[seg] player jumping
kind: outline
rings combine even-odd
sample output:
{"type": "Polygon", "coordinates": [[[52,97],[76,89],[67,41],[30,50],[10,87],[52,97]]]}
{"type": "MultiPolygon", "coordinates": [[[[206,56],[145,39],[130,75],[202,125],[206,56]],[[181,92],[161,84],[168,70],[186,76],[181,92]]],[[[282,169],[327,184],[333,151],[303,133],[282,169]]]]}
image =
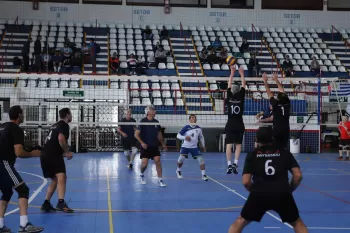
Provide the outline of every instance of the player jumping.
{"type": "MultiPolygon", "coordinates": [[[[137,141],[135,137],[135,133],[136,125],[120,125],[117,130],[122,136],[122,144],[124,151],[124,155],[126,156],[128,163],[128,167],[131,171],[133,167],[133,161],[138,151],[136,144],[137,141]]],[[[129,109],[125,111],[125,116],[126,117],[122,118],[121,122],[129,122],[136,123],[135,119],[131,117],[131,110],[129,109]]]]}
{"type": "Polygon", "coordinates": [[[350,146],[350,124],[348,116],[343,116],[342,119],[342,121],[340,122],[338,127],[340,132],[339,152],[339,160],[343,160],[343,156],[342,155],[343,151],[346,151],[347,153],[346,160],[349,160],[350,146]]]}
{"type": "Polygon", "coordinates": [[[244,136],[245,126],[243,120],[244,104],[246,83],[244,77],[244,70],[239,68],[239,73],[241,77],[242,84],[241,88],[236,84],[234,85],[232,84],[236,69],[234,65],[231,68],[231,74],[228,82],[227,97],[227,104],[228,118],[225,129],[226,135],[226,155],[228,166],[226,174],[232,174],[230,173],[238,174],[237,167],[238,169],[238,162],[240,154],[241,154],[243,137],[244,136]],[[235,144],[235,158],[233,166],[231,165],[232,161],[232,144],[235,144]]]}
{"type": "Polygon", "coordinates": [[[262,127],[258,129],[256,136],[257,148],[252,152],[248,153],[245,161],[243,173],[243,183],[245,187],[250,193],[248,198],[242,210],[240,215],[230,227],[228,233],[241,233],[243,230],[251,221],[260,222],[265,213],[270,210],[277,212],[281,218],[282,222],[286,222],[293,226],[295,233],[307,233],[308,230],[299,215],[299,211],[294,199],[292,192],[300,185],[302,178],[302,174],[299,166],[293,155],[288,151],[284,149],[279,149],[273,146],[273,133],[271,127],[262,127]],[[288,170],[292,173],[291,183],[288,182],[288,170]]]}
{"type": "Polygon", "coordinates": [[[202,130],[196,123],[197,121],[196,115],[191,114],[189,118],[190,124],[185,126],[177,135],[178,140],[183,140],[183,143],[181,147],[179,159],[178,160],[176,173],[178,178],[181,179],[183,178],[181,168],[185,159],[188,158],[188,154],[191,154],[193,158],[199,162],[202,176],[202,180],[207,181],[209,180],[205,173],[205,164],[202,155],[198,146],[198,141],[200,140],[203,150],[203,152],[206,152],[204,135],[203,137],[202,130]]]}
{"type": "Polygon", "coordinates": [[[275,99],[273,94],[271,91],[267,82],[268,78],[266,73],[263,74],[263,79],[265,86],[267,94],[270,100],[270,104],[272,105],[273,119],[273,134],[276,145],[281,148],[287,148],[289,139],[290,127],[289,122],[291,105],[290,104],[290,99],[284,91],[283,87],[279,81],[276,73],[273,73],[273,78],[277,85],[278,89],[277,100],[275,99]]]}

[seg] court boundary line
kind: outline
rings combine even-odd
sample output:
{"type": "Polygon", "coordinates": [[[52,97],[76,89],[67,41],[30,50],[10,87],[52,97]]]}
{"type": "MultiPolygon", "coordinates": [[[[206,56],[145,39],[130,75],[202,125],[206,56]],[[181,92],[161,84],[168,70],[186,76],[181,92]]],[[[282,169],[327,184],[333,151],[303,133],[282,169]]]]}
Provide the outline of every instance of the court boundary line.
{"type": "Polygon", "coordinates": [[[107,166],[107,188],[108,192],[107,190],[108,198],[108,207],[109,223],[109,230],[110,228],[109,232],[111,233],[115,233],[114,232],[113,217],[112,208],[110,186],[109,169],[107,166]]]}
{"type": "MultiPolygon", "coordinates": [[[[229,191],[240,197],[245,200],[246,200],[248,199],[234,190],[223,184],[217,181],[209,176],[206,176],[210,179],[221,186],[225,188],[229,191]]],[[[268,211],[266,213],[271,217],[287,226],[292,229],[294,228],[288,223],[283,223],[281,219],[275,215],[268,211]]]]}
{"type": "MultiPolygon", "coordinates": [[[[48,180],[42,176],[32,173],[18,171],[19,173],[23,173],[29,175],[30,175],[41,178],[43,181],[43,182],[34,192],[29,198],[28,201],[28,206],[36,197],[42,190],[47,184],[48,182],[48,180]]],[[[12,214],[18,211],[19,209],[19,207],[17,207],[17,208],[13,210],[6,213],[5,214],[4,216],[7,216],[12,214]]]]}

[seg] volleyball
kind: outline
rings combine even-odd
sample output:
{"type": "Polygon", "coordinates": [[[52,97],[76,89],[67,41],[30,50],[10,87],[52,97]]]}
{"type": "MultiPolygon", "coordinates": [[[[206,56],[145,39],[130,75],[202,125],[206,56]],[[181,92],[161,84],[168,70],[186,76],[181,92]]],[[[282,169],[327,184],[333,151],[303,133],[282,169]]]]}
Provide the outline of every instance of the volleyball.
{"type": "Polygon", "coordinates": [[[235,65],[236,61],[236,59],[232,56],[228,56],[226,60],[227,65],[230,67],[234,65],[235,65]]]}

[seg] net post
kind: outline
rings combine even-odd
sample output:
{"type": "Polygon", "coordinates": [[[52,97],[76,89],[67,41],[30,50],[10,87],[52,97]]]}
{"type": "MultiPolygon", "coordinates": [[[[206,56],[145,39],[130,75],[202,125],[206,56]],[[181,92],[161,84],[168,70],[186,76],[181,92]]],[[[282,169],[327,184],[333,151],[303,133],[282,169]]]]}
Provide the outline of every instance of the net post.
{"type": "MultiPolygon", "coordinates": [[[[77,154],[79,151],[79,129],[80,123],[79,125],[80,121],[79,118],[77,119],[78,123],[76,126],[76,138],[75,143],[76,141],[75,146],[76,147],[75,150],[77,154]]],[[[81,107],[83,106],[78,105],[78,114],[79,116],[79,113],[82,118],[82,114],[81,107]]]]}
{"type": "Polygon", "coordinates": [[[321,79],[319,76],[318,81],[318,112],[317,114],[318,124],[321,124],[321,100],[322,96],[321,89],[321,79]]]}

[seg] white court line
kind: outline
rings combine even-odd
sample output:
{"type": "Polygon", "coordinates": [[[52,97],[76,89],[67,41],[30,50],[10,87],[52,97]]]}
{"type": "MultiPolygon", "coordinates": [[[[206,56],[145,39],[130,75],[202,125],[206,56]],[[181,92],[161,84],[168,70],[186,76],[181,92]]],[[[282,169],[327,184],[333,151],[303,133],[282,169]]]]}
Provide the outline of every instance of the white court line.
{"type": "Polygon", "coordinates": [[[335,227],[308,227],[306,228],[311,229],[326,230],[350,230],[350,228],[335,227]]]}
{"type": "MultiPolygon", "coordinates": [[[[19,173],[23,173],[29,175],[35,176],[40,178],[44,181],[43,182],[34,192],[30,197],[28,200],[28,204],[30,204],[41,191],[47,184],[48,183],[47,179],[43,177],[32,173],[22,172],[18,171],[19,173]]],[[[5,212],[5,216],[12,214],[18,211],[20,209],[18,208],[15,209],[6,213],[5,212]]]]}
{"type": "Polygon", "coordinates": [[[266,229],[280,229],[282,227],[263,227],[266,229]]]}
{"type": "MultiPolygon", "coordinates": [[[[247,200],[247,198],[246,198],[234,190],[219,182],[212,178],[208,176],[207,177],[216,183],[230,191],[240,197],[245,200],[247,200]]],[[[273,218],[280,222],[282,222],[282,220],[280,218],[273,214],[268,211],[266,213],[273,218]]],[[[286,223],[282,223],[284,224],[290,228],[294,229],[293,228],[290,224],[286,223]]]]}

